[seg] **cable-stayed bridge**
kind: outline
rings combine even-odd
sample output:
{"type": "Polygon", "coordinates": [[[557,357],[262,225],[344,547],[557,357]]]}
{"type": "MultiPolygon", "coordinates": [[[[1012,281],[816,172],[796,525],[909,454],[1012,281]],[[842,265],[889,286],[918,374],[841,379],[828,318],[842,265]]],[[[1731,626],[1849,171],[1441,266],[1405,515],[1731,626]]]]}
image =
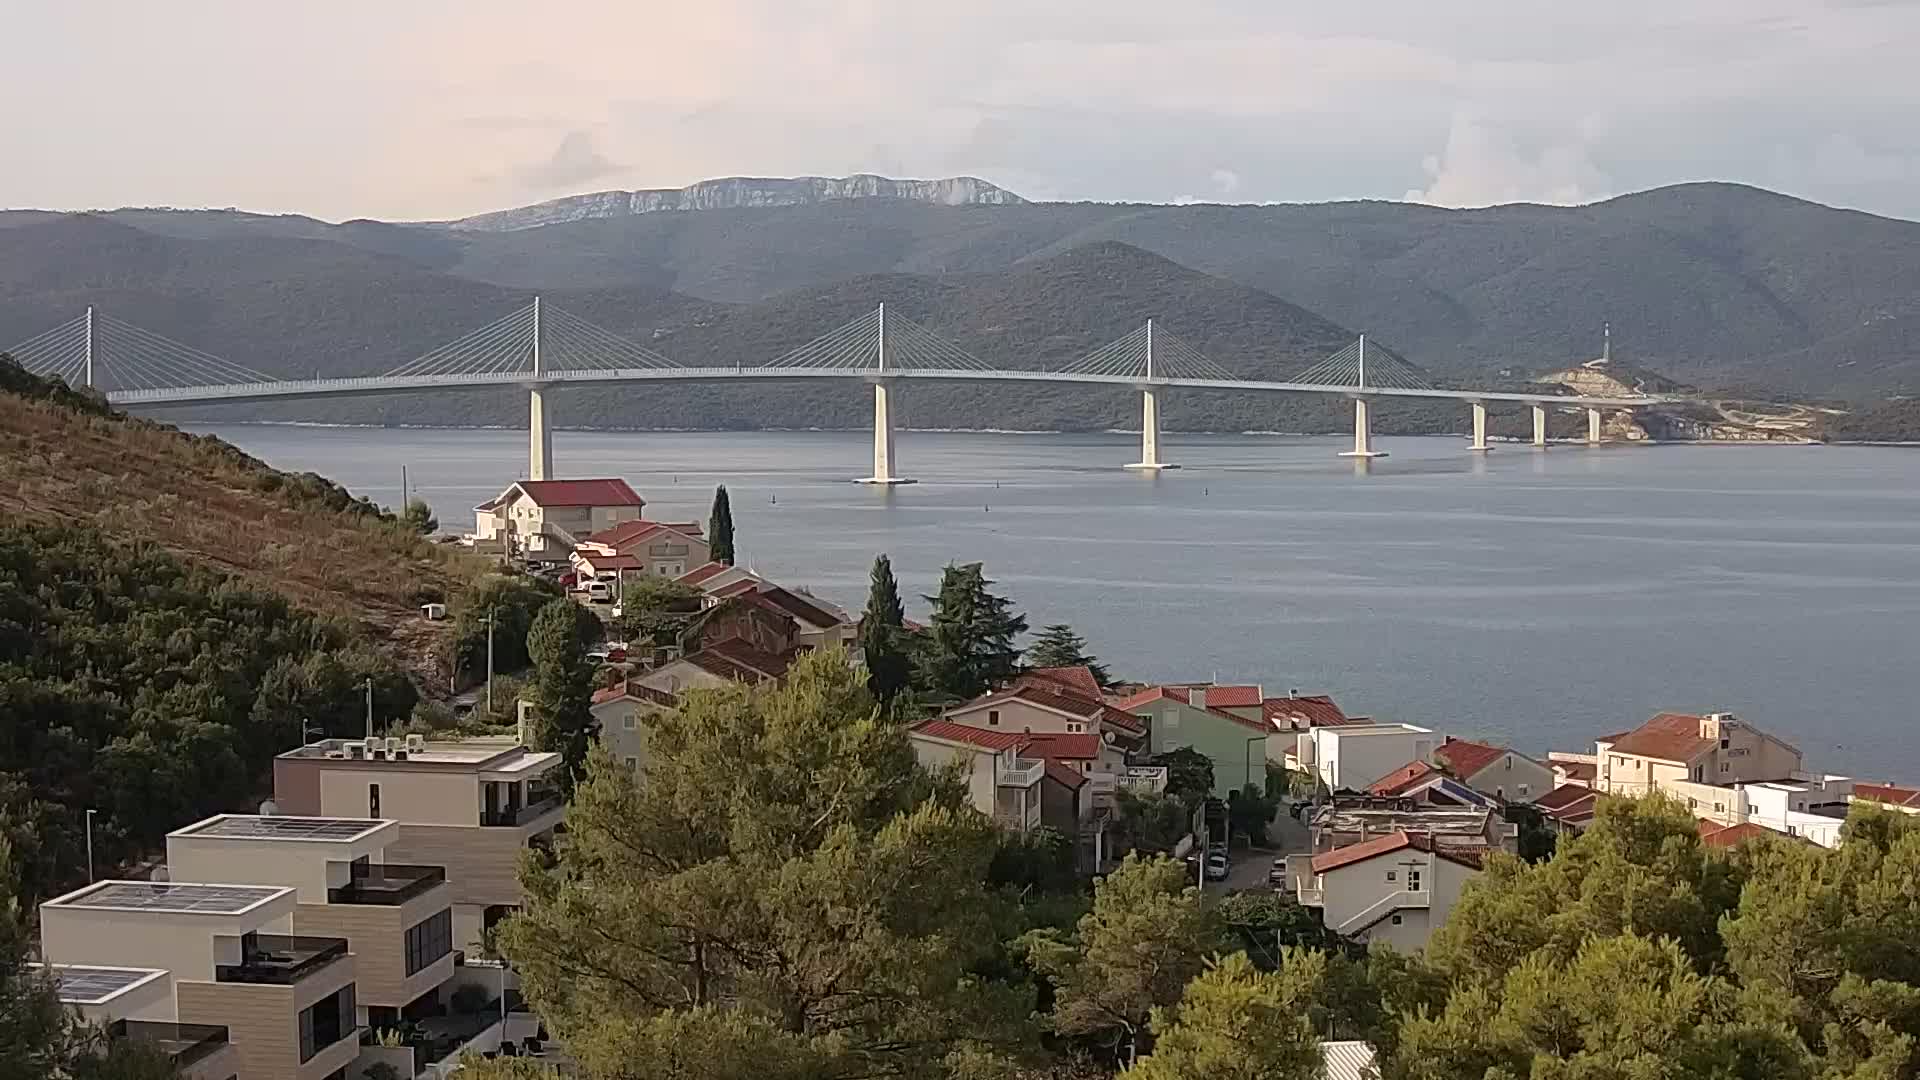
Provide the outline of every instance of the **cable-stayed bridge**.
{"type": "Polygon", "coordinates": [[[378,375],[285,380],[90,309],[5,351],[29,371],[100,389],[111,403],[123,408],[520,387],[530,394],[530,479],[552,476],[551,428],[544,391],[553,387],[629,383],[852,379],[872,383],[875,407],[873,472],[863,483],[905,483],[895,470],[892,413],[894,398],[904,384],[929,381],[1044,383],[1131,387],[1142,394],[1142,449],[1136,470],[1175,468],[1160,456],[1160,394],[1181,389],[1250,393],[1334,394],[1355,402],[1355,444],[1344,456],[1373,458],[1369,402],[1380,397],[1443,398],[1472,406],[1472,450],[1485,452],[1487,402],[1520,402],[1532,405],[1534,446],[1545,446],[1548,408],[1586,409],[1590,443],[1600,442],[1602,410],[1643,407],[1665,399],[1646,395],[1620,398],[1438,388],[1420,368],[1366,336],[1283,381],[1243,379],[1148,319],[1138,329],[1062,366],[1007,367],[988,363],[883,305],[782,355],[721,366],[687,364],[538,300],[378,375]]]}

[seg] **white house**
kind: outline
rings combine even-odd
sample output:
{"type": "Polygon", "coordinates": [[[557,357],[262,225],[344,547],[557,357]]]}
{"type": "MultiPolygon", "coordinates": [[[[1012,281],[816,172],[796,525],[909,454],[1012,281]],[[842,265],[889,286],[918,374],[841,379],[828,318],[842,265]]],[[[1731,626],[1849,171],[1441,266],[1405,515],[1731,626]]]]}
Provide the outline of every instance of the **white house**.
{"type": "Polygon", "coordinates": [[[615,759],[635,768],[644,766],[647,755],[647,733],[646,718],[656,713],[678,708],[677,695],[643,686],[635,680],[624,679],[595,693],[592,698],[591,711],[600,726],[600,739],[615,759]]]}
{"type": "Polygon", "coordinates": [[[1778,832],[1807,839],[1827,848],[1838,848],[1848,807],[1855,790],[1853,779],[1837,776],[1824,776],[1817,779],[1811,777],[1749,783],[1735,785],[1739,823],[1753,823],[1778,832]]]}
{"type": "Polygon", "coordinates": [[[644,520],[637,516],[580,538],[574,564],[588,573],[604,573],[604,568],[620,572],[677,578],[708,561],[708,545],[699,523],[669,523],[644,520]]]}
{"type": "Polygon", "coordinates": [[[1435,761],[1446,768],[1451,774],[1475,790],[1507,801],[1524,802],[1552,790],[1557,784],[1555,769],[1507,747],[1448,737],[1434,750],[1435,761]]]}
{"type": "Polygon", "coordinates": [[[1481,872],[1479,850],[1436,844],[1429,834],[1399,831],[1368,841],[1315,855],[1288,856],[1288,876],[1301,904],[1321,909],[1326,928],[1360,943],[1385,942],[1404,954],[1423,948],[1433,930],[1445,922],[1466,883],[1481,872]]]}
{"type": "Polygon", "coordinates": [[[1042,824],[1042,785],[1047,763],[1040,759],[1021,755],[1030,737],[1020,733],[988,730],[937,719],[923,722],[910,729],[909,736],[918,760],[928,768],[943,769],[957,762],[963,766],[971,804],[1006,829],[1023,833],[1042,824]]]}
{"type": "Polygon", "coordinates": [[[580,542],[589,535],[641,517],[645,501],[623,480],[615,477],[571,480],[528,480],[516,482],[498,496],[476,507],[475,542],[502,542],[525,557],[545,562],[564,562],[580,542]]]}
{"type": "Polygon", "coordinates": [[[1430,761],[1441,740],[1432,730],[1412,725],[1375,723],[1317,727],[1297,733],[1294,761],[1332,791],[1361,791],[1411,761],[1430,761]]]}

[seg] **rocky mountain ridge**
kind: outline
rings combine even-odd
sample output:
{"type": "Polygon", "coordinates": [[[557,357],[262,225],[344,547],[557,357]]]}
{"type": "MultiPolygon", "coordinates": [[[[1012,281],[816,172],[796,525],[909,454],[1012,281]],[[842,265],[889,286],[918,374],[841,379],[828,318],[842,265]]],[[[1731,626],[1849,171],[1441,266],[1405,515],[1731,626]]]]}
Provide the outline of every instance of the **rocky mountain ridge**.
{"type": "Polygon", "coordinates": [[[1003,206],[1024,204],[1024,198],[976,177],[952,177],[928,180],[898,179],[871,174],[858,174],[839,178],[816,177],[770,178],[731,177],[707,180],[678,189],[613,190],[570,196],[525,206],[477,215],[440,224],[459,230],[506,232],[570,222],[674,211],[691,211],[810,205],[828,201],[881,198],[942,206],[987,205],[1003,206]]]}

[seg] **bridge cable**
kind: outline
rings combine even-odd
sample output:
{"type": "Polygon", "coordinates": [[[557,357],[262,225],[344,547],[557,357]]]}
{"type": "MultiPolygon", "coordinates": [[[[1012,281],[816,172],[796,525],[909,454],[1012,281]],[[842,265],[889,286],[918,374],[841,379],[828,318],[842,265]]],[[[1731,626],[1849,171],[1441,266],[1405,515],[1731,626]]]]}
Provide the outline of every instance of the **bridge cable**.
{"type": "Polygon", "coordinates": [[[530,360],[534,317],[532,304],[528,305],[444,343],[385,373],[381,377],[392,378],[505,373],[530,360]]]}
{"type": "MultiPolygon", "coordinates": [[[[576,315],[551,305],[543,305],[541,333],[554,333],[557,341],[564,343],[562,355],[565,359],[565,348],[578,349],[579,355],[571,358],[572,367],[567,360],[552,366],[557,370],[580,370],[613,371],[643,369],[652,370],[683,369],[685,365],[659,352],[607,330],[576,315]]],[[[547,369],[547,350],[542,349],[542,370],[547,369]]]]}
{"type": "MultiPolygon", "coordinates": [[[[880,316],[877,309],[823,334],[788,352],[755,366],[765,369],[861,369],[877,365],[879,321],[880,316]]],[[[890,327],[898,319],[890,319],[890,327]]]]}

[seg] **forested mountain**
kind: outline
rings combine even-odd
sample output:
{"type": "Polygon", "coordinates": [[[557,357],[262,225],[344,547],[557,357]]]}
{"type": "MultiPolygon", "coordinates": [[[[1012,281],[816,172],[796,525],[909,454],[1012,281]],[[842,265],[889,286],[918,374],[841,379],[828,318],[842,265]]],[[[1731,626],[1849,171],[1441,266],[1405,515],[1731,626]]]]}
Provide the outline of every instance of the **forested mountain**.
{"type": "MultiPolygon", "coordinates": [[[[1099,337],[1123,321],[1088,305],[1087,280],[1048,283],[1047,275],[1098,263],[1103,297],[1129,305],[1128,328],[1151,313],[1233,370],[1250,369],[1304,341],[1258,350],[1224,338],[1241,305],[1296,305],[1328,324],[1367,331],[1432,372],[1480,381],[1502,370],[1536,373],[1595,355],[1602,323],[1612,322],[1617,355],[1694,385],[1871,401],[1920,385],[1920,224],[1837,210],[1735,184],[1689,184],[1572,208],[1517,205],[1462,212],[1386,201],[1276,206],[1045,204],[958,205],[880,197],[634,213],[501,230],[200,211],[125,210],[93,215],[0,213],[0,341],[15,341],[71,317],[86,303],[241,363],[292,374],[383,371],[542,292],[553,302],[653,346],[754,357],[797,312],[866,309],[896,288],[928,300],[915,316],[973,349],[1099,337]],[[1009,334],[997,322],[1013,290],[1042,336],[1009,334]],[[1193,277],[1170,298],[1160,292],[1175,269],[1219,279],[1204,287],[1193,277]],[[1116,243],[1163,257],[1116,260],[1116,243]]],[[[769,407],[706,390],[671,406],[686,427],[751,423],[769,407]]],[[[1169,423],[1220,429],[1300,424],[1299,404],[1252,416],[1203,405],[1169,423]]],[[[1018,426],[1072,426],[1109,417],[1097,402],[1063,414],[1044,402],[1016,418],[1018,426]]],[[[503,406],[446,401],[446,421],[507,414],[503,406]]],[[[302,415],[377,419],[379,406],[305,406],[302,415]]],[[[918,424],[972,424],[937,398],[918,424]]],[[[647,410],[630,396],[618,408],[637,426],[647,410]]],[[[770,411],[790,415],[797,399],[779,399],[770,411]]],[[[838,407],[813,419],[837,425],[838,407]]]]}

